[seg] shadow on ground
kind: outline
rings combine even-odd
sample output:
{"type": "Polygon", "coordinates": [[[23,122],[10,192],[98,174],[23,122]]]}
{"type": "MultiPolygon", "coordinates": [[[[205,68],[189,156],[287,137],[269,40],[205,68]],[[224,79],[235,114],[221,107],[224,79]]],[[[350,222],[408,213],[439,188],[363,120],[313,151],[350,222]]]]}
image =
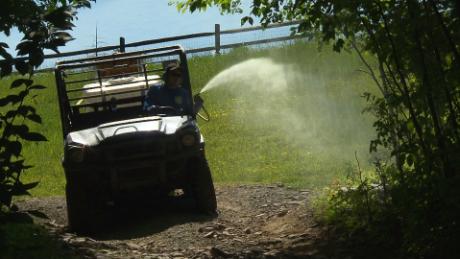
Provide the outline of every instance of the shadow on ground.
{"type": "Polygon", "coordinates": [[[162,232],[171,227],[187,223],[212,221],[216,216],[207,215],[196,212],[194,200],[189,198],[177,197],[170,197],[159,200],[151,201],[139,200],[135,202],[131,201],[126,201],[118,207],[110,209],[107,214],[103,216],[100,228],[93,230],[88,236],[100,240],[123,240],[143,237],[152,235],[162,232]]]}
{"type": "Polygon", "coordinates": [[[55,234],[50,233],[43,225],[35,224],[31,214],[36,215],[39,213],[35,211],[29,212],[15,212],[9,213],[4,217],[0,216],[0,258],[28,258],[32,259],[51,258],[66,258],[75,259],[83,257],[92,258],[96,258],[96,255],[92,251],[84,250],[76,252],[75,250],[69,248],[68,244],[66,243],[55,234]]]}

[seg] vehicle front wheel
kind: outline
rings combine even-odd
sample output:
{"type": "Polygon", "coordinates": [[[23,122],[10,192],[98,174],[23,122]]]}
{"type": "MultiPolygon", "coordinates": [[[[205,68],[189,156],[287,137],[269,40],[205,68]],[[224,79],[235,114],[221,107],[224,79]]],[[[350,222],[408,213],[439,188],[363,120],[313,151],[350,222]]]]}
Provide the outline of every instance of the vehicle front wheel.
{"type": "Polygon", "coordinates": [[[67,183],[66,186],[66,196],[68,219],[68,224],[70,229],[75,232],[80,233],[90,233],[95,231],[98,227],[97,222],[99,222],[98,211],[95,200],[98,198],[96,197],[92,197],[91,192],[81,186],[76,185],[67,183]]]}
{"type": "Polygon", "coordinates": [[[206,159],[204,158],[200,158],[192,161],[191,163],[190,178],[190,185],[193,196],[196,202],[197,208],[200,212],[213,216],[217,215],[217,205],[216,196],[210,169],[206,159]]]}

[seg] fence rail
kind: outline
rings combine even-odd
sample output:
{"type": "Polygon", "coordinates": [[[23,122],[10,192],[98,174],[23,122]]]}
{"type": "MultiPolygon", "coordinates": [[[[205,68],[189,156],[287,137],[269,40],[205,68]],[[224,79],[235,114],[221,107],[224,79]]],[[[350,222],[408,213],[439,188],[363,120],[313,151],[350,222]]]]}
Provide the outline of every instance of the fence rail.
{"type": "MultiPolygon", "coordinates": [[[[300,35],[292,35],[280,37],[276,37],[259,40],[244,41],[230,44],[221,44],[221,36],[225,35],[243,33],[254,31],[268,30],[272,29],[298,25],[300,21],[292,21],[278,24],[273,24],[266,26],[255,26],[244,28],[221,30],[220,24],[215,24],[214,31],[189,34],[148,40],[126,43],[124,38],[120,36],[120,44],[74,51],[65,52],[56,54],[49,54],[44,56],[45,60],[94,54],[97,55],[98,53],[110,51],[117,51],[124,52],[126,48],[132,48],[170,42],[175,42],[181,40],[193,39],[207,37],[214,37],[214,44],[211,46],[195,48],[187,48],[185,53],[193,54],[214,51],[218,54],[224,49],[229,49],[243,46],[247,46],[263,44],[274,42],[279,42],[302,38],[300,35]]],[[[26,57],[15,58],[17,61],[29,59],[26,57]]],[[[51,68],[39,69],[42,70],[47,70],[51,68]]]]}

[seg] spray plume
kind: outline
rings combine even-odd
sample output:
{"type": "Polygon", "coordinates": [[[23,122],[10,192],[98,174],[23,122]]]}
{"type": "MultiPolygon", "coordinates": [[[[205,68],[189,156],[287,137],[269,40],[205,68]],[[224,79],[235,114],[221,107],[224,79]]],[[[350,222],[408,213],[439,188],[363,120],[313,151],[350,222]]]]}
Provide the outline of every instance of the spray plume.
{"type": "Polygon", "coordinates": [[[333,78],[325,78],[325,75],[315,75],[303,72],[305,70],[293,64],[279,64],[268,58],[255,58],[234,65],[224,70],[212,78],[201,91],[200,93],[219,88],[219,94],[229,94],[234,101],[231,110],[235,123],[242,123],[256,129],[264,128],[277,135],[290,147],[299,147],[310,152],[322,152],[340,159],[353,160],[354,152],[358,151],[361,157],[368,156],[368,143],[375,133],[371,126],[371,120],[362,114],[363,102],[357,93],[347,88],[344,82],[338,82],[333,78]]]}

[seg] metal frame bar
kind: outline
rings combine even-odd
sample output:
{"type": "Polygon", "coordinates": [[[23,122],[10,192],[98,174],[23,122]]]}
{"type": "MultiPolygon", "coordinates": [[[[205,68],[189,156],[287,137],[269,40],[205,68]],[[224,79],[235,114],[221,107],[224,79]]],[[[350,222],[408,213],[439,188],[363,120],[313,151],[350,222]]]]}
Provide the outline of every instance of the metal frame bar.
{"type": "Polygon", "coordinates": [[[163,47],[145,50],[123,53],[118,53],[115,55],[108,55],[96,57],[91,57],[61,61],[56,62],[57,65],[61,65],[74,63],[78,63],[91,61],[106,60],[115,60],[115,57],[126,57],[144,54],[155,52],[166,51],[176,49],[181,46],[177,45],[163,47]]]}
{"type": "MultiPolygon", "coordinates": [[[[159,57],[169,56],[174,55],[178,55],[183,52],[183,48],[177,45],[173,50],[162,52],[162,53],[146,55],[139,55],[135,56],[129,55],[129,53],[119,55],[115,56],[117,57],[116,61],[119,62],[134,60],[145,59],[159,57]]],[[[97,61],[90,60],[90,62],[83,63],[77,64],[67,64],[57,65],[56,68],[58,70],[70,69],[81,68],[90,66],[94,66],[106,64],[109,64],[115,60],[113,59],[107,59],[107,57],[104,58],[106,59],[96,60],[97,61]]],[[[163,51],[162,49],[158,51],[163,51]]]]}
{"type": "MultiPolygon", "coordinates": [[[[86,100],[87,99],[98,98],[107,96],[122,95],[120,94],[133,93],[138,92],[141,90],[139,89],[134,89],[136,90],[131,90],[114,93],[105,93],[101,95],[88,96],[84,97],[73,98],[69,98],[68,101],[86,100]]],[[[74,105],[70,107],[77,107],[80,105],[74,105]]],[[[143,88],[144,90],[147,89],[144,85],[143,88]]]]}
{"type": "MultiPolygon", "coordinates": [[[[116,76],[125,76],[138,75],[142,75],[145,73],[155,72],[159,72],[164,71],[161,69],[155,69],[153,70],[149,70],[137,72],[125,73],[119,74],[116,76]]],[[[82,83],[94,81],[97,79],[82,79],[84,80],[66,81],[66,85],[80,83],[82,83]]],[[[104,76],[106,77],[101,77],[101,79],[105,79],[114,78],[111,76],[104,76]]],[[[87,72],[96,72],[99,70],[90,70],[87,72]]],[[[103,70],[102,68],[101,70],[103,70]]]]}

